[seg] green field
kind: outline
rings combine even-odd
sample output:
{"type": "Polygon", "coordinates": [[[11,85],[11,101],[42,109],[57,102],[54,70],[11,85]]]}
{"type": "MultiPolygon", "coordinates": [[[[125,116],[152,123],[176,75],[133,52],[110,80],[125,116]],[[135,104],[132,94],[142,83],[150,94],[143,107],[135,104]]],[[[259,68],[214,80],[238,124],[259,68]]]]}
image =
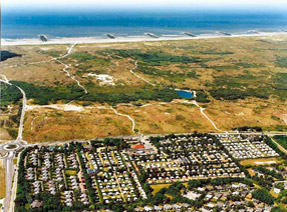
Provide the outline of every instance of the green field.
{"type": "Polygon", "coordinates": [[[287,150],[287,136],[285,135],[277,135],[275,136],[274,137],[274,138],[281,146],[287,150]]]}

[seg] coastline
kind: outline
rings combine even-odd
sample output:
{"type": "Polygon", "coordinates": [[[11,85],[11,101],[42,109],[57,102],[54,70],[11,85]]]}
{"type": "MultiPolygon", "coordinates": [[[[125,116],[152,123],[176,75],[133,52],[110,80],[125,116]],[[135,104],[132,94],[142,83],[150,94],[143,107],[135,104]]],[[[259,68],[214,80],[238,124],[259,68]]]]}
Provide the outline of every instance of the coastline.
{"type": "Polygon", "coordinates": [[[223,38],[246,37],[257,37],[287,35],[287,32],[261,32],[254,34],[235,34],[230,36],[221,34],[205,34],[199,35],[195,37],[187,36],[163,36],[158,38],[154,38],[146,36],[122,37],[117,37],[113,39],[98,37],[63,37],[59,38],[51,39],[46,42],[41,42],[38,38],[20,39],[1,39],[1,46],[12,46],[35,45],[48,45],[55,44],[53,45],[62,44],[71,44],[75,43],[79,44],[106,43],[112,43],[135,42],[139,42],[162,41],[166,41],[187,40],[206,39],[219,38],[223,38]]]}

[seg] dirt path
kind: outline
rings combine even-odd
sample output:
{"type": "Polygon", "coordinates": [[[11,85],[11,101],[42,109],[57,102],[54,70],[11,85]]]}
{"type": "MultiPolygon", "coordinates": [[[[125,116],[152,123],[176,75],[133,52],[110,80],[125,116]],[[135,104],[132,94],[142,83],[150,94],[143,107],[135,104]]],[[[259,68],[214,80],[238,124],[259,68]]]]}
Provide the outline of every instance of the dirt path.
{"type": "Polygon", "coordinates": [[[216,130],[227,133],[229,132],[225,131],[224,131],[218,128],[215,124],[204,112],[205,108],[200,107],[196,101],[194,100],[192,103],[197,106],[200,110],[201,114],[211,123],[216,130]]]}
{"type": "Polygon", "coordinates": [[[0,75],[2,79],[0,79],[0,81],[5,83],[9,85],[12,85],[9,81],[5,75],[1,74],[0,75]]]}
{"type": "Polygon", "coordinates": [[[63,68],[63,70],[69,78],[70,78],[77,83],[77,85],[83,89],[86,95],[88,93],[87,89],[82,85],[81,84],[75,77],[76,76],[71,75],[69,71],[66,69],[70,68],[69,65],[66,64],[57,59],[55,60],[66,67],[63,68]]]}
{"type": "MultiPolygon", "coordinates": [[[[156,85],[150,82],[144,78],[135,73],[134,70],[138,68],[138,61],[134,60],[130,55],[130,58],[128,60],[132,62],[133,64],[134,62],[134,66],[131,70],[130,68],[130,73],[137,77],[138,78],[142,80],[148,84],[154,86],[156,85]]],[[[111,55],[108,53],[105,54],[111,59],[113,59],[111,55]]],[[[118,55],[114,55],[117,57],[122,59],[126,59],[118,55]]]]}
{"type": "Polygon", "coordinates": [[[132,124],[132,131],[136,133],[135,130],[135,123],[134,119],[131,118],[131,116],[124,114],[118,113],[116,109],[115,109],[111,106],[110,105],[110,109],[113,110],[116,115],[122,116],[126,117],[131,120],[132,124]]]}
{"type": "MultiPolygon", "coordinates": [[[[65,66],[63,69],[63,70],[66,74],[69,77],[74,81],[76,82],[78,86],[84,90],[85,94],[89,93],[88,92],[86,88],[82,85],[81,84],[75,77],[76,76],[71,75],[69,71],[66,69],[70,68],[70,66],[66,64],[59,60],[69,56],[72,52],[73,48],[77,45],[77,43],[73,43],[68,49],[67,53],[64,55],[59,57],[55,57],[50,59],[36,62],[33,62],[25,64],[23,65],[32,65],[44,63],[48,62],[55,61],[65,66]]],[[[9,66],[2,68],[2,70],[8,68],[10,68],[20,66],[17,64],[15,65],[9,66]]]]}
{"type": "Polygon", "coordinates": [[[134,66],[131,70],[130,68],[130,73],[131,73],[137,77],[138,78],[153,86],[154,86],[156,85],[150,82],[144,78],[135,73],[134,70],[138,68],[138,61],[134,61],[134,66]]]}
{"type": "Polygon", "coordinates": [[[63,71],[65,72],[67,76],[71,78],[72,80],[76,82],[78,86],[84,90],[85,94],[89,93],[88,92],[86,88],[82,85],[81,84],[75,77],[76,76],[71,75],[71,73],[66,69],[68,69],[71,67],[67,64],[63,63],[63,62],[59,60],[62,59],[68,56],[72,53],[72,49],[78,44],[76,43],[75,43],[69,47],[67,53],[64,55],[60,57],[55,58],[51,59],[54,60],[58,62],[63,65],[64,65],[63,71]]]}
{"type": "Polygon", "coordinates": [[[32,131],[34,128],[34,121],[41,116],[37,116],[35,117],[34,117],[31,123],[31,127],[30,130],[32,131]]]}

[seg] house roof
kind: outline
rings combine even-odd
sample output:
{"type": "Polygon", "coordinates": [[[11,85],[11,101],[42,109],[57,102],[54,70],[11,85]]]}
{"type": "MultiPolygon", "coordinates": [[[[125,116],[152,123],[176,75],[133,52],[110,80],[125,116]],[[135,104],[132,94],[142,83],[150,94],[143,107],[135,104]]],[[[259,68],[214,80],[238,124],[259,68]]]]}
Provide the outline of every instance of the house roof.
{"type": "Polygon", "coordinates": [[[142,144],[137,144],[139,145],[133,145],[132,148],[135,149],[141,149],[146,147],[142,144]]]}
{"type": "Polygon", "coordinates": [[[35,208],[39,208],[43,206],[43,201],[36,200],[32,202],[30,206],[32,209],[35,208]]]}

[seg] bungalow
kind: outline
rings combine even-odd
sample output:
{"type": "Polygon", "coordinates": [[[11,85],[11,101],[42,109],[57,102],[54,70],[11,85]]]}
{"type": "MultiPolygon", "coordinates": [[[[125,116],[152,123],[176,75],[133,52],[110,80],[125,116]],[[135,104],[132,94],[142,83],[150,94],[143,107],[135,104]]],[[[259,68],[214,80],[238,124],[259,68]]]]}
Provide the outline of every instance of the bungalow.
{"type": "Polygon", "coordinates": [[[43,201],[35,200],[31,203],[31,206],[30,204],[31,209],[39,208],[43,207],[43,201]]]}

